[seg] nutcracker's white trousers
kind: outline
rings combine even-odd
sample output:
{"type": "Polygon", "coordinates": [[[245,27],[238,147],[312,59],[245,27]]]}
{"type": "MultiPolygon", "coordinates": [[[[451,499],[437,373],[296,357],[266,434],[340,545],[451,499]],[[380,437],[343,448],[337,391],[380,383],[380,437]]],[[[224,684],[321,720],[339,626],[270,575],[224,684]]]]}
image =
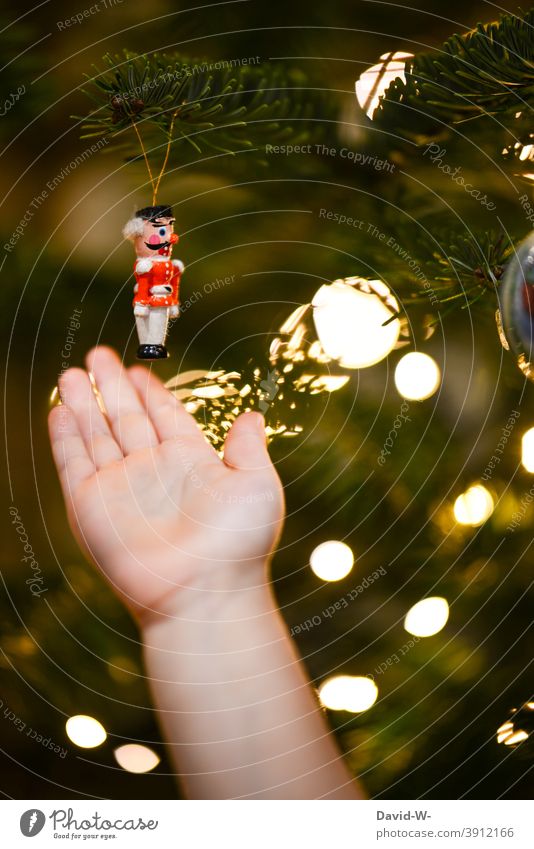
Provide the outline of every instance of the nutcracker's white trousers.
{"type": "Polygon", "coordinates": [[[169,316],[169,307],[149,307],[149,312],[147,316],[136,316],[136,323],[139,340],[140,345],[150,344],[159,345],[164,345],[166,339],[169,316]]]}

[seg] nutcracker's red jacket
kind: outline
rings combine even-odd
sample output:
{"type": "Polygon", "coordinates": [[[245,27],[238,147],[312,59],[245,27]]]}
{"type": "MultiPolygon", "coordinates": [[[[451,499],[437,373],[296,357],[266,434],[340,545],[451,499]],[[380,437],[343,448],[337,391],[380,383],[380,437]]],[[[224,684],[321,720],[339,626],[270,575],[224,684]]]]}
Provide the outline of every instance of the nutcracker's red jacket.
{"type": "Polygon", "coordinates": [[[134,275],[136,280],[133,303],[153,307],[171,307],[179,304],[179,284],[184,265],[178,260],[164,260],[138,259],[134,266],[134,275]]]}

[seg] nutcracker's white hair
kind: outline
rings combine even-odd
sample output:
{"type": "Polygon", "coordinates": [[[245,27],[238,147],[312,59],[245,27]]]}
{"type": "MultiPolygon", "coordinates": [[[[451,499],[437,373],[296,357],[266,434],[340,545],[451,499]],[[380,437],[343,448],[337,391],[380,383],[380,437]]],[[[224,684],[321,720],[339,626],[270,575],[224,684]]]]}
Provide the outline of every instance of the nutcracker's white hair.
{"type": "Polygon", "coordinates": [[[126,224],[123,229],[123,236],[125,239],[133,241],[137,237],[142,235],[144,231],[145,220],[139,217],[132,217],[126,224]]]}

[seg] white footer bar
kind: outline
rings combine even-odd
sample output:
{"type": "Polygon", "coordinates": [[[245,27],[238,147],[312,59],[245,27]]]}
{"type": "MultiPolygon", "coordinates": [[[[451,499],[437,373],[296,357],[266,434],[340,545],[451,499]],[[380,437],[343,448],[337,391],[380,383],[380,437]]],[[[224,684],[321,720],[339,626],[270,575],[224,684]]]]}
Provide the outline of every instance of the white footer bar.
{"type": "Polygon", "coordinates": [[[214,849],[229,846],[233,849],[309,849],[368,849],[373,846],[401,849],[441,849],[447,847],[506,847],[510,849],[532,849],[534,841],[531,803],[524,801],[398,801],[394,802],[290,801],[172,801],[165,800],[131,801],[6,801],[0,802],[1,844],[7,848],[60,846],[65,844],[157,847],[168,846],[214,849]]]}

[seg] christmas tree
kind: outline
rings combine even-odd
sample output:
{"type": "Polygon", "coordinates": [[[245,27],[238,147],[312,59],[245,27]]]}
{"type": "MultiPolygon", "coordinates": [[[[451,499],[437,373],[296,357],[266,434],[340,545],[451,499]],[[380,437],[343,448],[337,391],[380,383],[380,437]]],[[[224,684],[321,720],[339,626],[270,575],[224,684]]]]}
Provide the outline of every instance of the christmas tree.
{"type": "MultiPolygon", "coordinates": [[[[219,448],[229,423],[244,408],[265,412],[273,457],[286,488],[288,519],[272,573],[278,601],[351,766],[372,796],[390,798],[524,798],[531,794],[532,686],[528,676],[531,587],[529,551],[534,521],[528,249],[517,250],[534,223],[531,120],[534,13],[512,9],[495,22],[458,26],[413,12],[394,13],[385,36],[379,6],[335,1],[326,12],[299,4],[277,13],[254,4],[225,5],[224,27],[204,10],[166,13],[180,25],[179,45],[161,20],[149,22],[118,6],[79,19],[60,3],[47,29],[59,52],[23,50],[38,39],[36,21],[12,30],[11,57],[4,73],[6,150],[3,272],[6,354],[6,448],[9,507],[2,601],[2,670],[0,743],[10,765],[3,792],[16,797],[173,798],[176,792],[146,686],[135,627],[108,587],[86,563],[69,535],[43,427],[58,373],[81,362],[85,349],[99,342],[113,344],[128,362],[133,356],[130,256],[119,235],[133,210],[158,200],[173,203],[184,261],[183,314],[171,331],[172,359],[157,368],[219,448]],[[97,747],[81,750],[65,732],[66,719],[81,714],[98,719],[109,736],[97,747]],[[144,776],[125,768],[114,750],[130,742],[145,745],[162,760],[144,776]],[[345,306],[330,313],[333,280],[345,306]]],[[[464,14],[461,3],[439,4],[438,14],[464,14]]],[[[472,12],[485,20],[494,12],[484,4],[472,12]]]]}

